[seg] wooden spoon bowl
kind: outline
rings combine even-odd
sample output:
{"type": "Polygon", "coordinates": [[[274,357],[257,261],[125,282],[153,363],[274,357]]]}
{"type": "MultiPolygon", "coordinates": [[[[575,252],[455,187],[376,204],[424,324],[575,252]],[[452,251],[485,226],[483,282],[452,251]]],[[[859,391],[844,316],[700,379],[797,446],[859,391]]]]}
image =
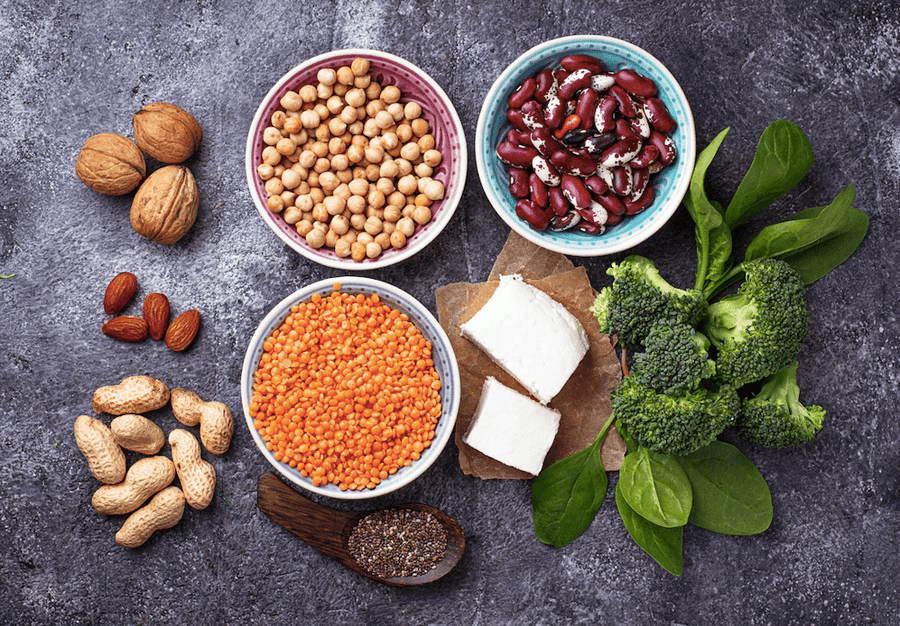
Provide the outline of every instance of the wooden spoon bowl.
{"type": "Polygon", "coordinates": [[[423,575],[385,578],[371,573],[359,564],[348,549],[348,540],[357,523],[375,511],[353,512],[341,511],[319,504],[300,494],[271,472],[260,476],[258,483],[258,507],[274,521],[316,549],[366,577],[392,586],[417,586],[438,580],[452,570],[460,560],[465,550],[465,535],[458,522],[440,510],[430,506],[416,503],[393,505],[387,509],[409,509],[430,513],[441,523],[446,534],[447,546],[442,559],[435,567],[423,575]]]}

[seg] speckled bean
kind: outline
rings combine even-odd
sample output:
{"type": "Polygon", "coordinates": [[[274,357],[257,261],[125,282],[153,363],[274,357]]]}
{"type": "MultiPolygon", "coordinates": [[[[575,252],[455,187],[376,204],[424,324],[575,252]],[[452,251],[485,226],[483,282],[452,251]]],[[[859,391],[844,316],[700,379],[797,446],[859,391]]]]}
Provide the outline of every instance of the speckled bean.
{"type": "Polygon", "coordinates": [[[568,202],[576,208],[589,208],[592,201],[591,195],[581,178],[568,174],[562,174],[560,187],[561,186],[563,194],[568,202]]]}
{"type": "Polygon", "coordinates": [[[518,167],[510,167],[509,172],[509,186],[510,192],[514,197],[519,199],[528,197],[530,192],[529,183],[529,172],[525,169],[518,167]]]}
{"type": "Polygon", "coordinates": [[[655,194],[652,187],[648,186],[637,200],[633,201],[627,197],[624,201],[625,211],[626,215],[634,215],[643,211],[652,203],[655,197],[655,194]]]}
{"type": "Polygon", "coordinates": [[[552,130],[547,127],[542,127],[530,132],[530,142],[541,155],[548,157],[558,150],[564,149],[564,146],[555,138],[552,130]]]}
{"type": "Polygon", "coordinates": [[[529,168],[532,164],[532,160],[538,155],[537,150],[532,147],[527,147],[514,144],[508,141],[504,141],[498,146],[496,151],[498,156],[501,160],[509,165],[522,168],[529,168]]]}
{"type": "Polygon", "coordinates": [[[571,72],[582,69],[586,69],[593,74],[598,74],[606,70],[601,60],[587,55],[575,54],[577,55],[568,55],[561,60],[560,64],[566,71],[571,72]]]}
{"type": "Polygon", "coordinates": [[[596,164],[590,156],[581,154],[576,154],[567,149],[563,149],[555,152],[551,155],[550,160],[553,166],[561,173],[585,177],[592,175],[596,170],[596,164]]]}
{"type": "Polygon", "coordinates": [[[567,101],[573,100],[578,92],[590,86],[592,71],[583,68],[571,71],[565,79],[560,82],[559,91],[559,97],[567,101]]]}
{"type": "Polygon", "coordinates": [[[642,106],[649,123],[657,130],[663,133],[670,133],[675,129],[676,123],[669,113],[667,108],[662,100],[655,97],[647,99],[642,106]]]}
{"type": "Polygon", "coordinates": [[[521,108],[527,101],[532,99],[534,95],[536,86],[535,78],[529,77],[521,84],[513,94],[511,94],[508,100],[508,106],[511,108],[521,108]]]}
{"type": "Polygon", "coordinates": [[[556,95],[558,91],[558,84],[554,72],[549,68],[542,71],[535,77],[536,85],[534,97],[539,103],[546,104],[551,96],[556,95]]]}
{"type": "Polygon", "coordinates": [[[531,173],[529,177],[529,188],[530,192],[529,197],[537,206],[543,209],[547,208],[549,204],[548,188],[536,173],[531,173]]]}
{"type": "Polygon", "coordinates": [[[562,216],[572,209],[572,207],[566,199],[560,186],[548,187],[549,209],[557,216],[562,216]]]}
{"type": "Polygon", "coordinates": [[[617,84],[630,94],[636,96],[644,98],[652,97],[657,95],[657,88],[655,83],[650,79],[642,75],[631,69],[624,69],[615,73],[615,79],[617,84]]]}
{"type": "Polygon", "coordinates": [[[546,229],[549,223],[550,218],[548,214],[537,206],[531,201],[527,199],[520,199],[516,204],[515,209],[516,215],[528,222],[531,227],[539,231],[546,229]]]}
{"type": "Polygon", "coordinates": [[[539,103],[535,100],[528,100],[520,109],[523,122],[526,128],[531,131],[537,128],[542,127],[546,124],[544,111],[539,103]]]}
{"type": "Polygon", "coordinates": [[[601,134],[616,130],[616,121],[614,115],[618,107],[618,101],[612,96],[604,96],[600,101],[595,111],[594,120],[594,125],[597,131],[601,134]]]}
{"type": "Polygon", "coordinates": [[[666,135],[656,130],[651,132],[649,140],[652,145],[656,147],[659,152],[658,162],[663,165],[669,165],[676,159],[676,150],[674,142],[666,135]]]}
{"type": "Polygon", "coordinates": [[[618,104],[618,111],[625,117],[630,118],[635,116],[635,106],[634,102],[626,91],[620,85],[613,85],[609,90],[609,92],[616,100],[618,104]]]}
{"type": "Polygon", "coordinates": [[[603,152],[600,160],[601,164],[607,167],[616,167],[627,163],[633,159],[639,152],[642,146],[640,138],[636,136],[632,136],[621,140],[612,145],[603,152]]]}
{"type": "Polygon", "coordinates": [[[593,124],[594,114],[599,103],[600,98],[597,92],[591,88],[585,88],[577,100],[575,114],[581,119],[580,126],[581,129],[587,129],[591,128],[593,124]]]}
{"type": "Polygon", "coordinates": [[[561,184],[561,176],[557,169],[552,165],[548,159],[536,153],[535,149],[535,155],[532,159],[531,164],[531,168],[544,183],[549,187],[555,187],[561,184]]]}

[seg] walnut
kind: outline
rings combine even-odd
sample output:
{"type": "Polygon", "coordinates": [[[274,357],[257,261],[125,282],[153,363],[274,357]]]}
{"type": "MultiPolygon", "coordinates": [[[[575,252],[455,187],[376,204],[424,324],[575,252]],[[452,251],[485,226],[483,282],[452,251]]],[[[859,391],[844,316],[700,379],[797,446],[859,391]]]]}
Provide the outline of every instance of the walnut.
{"type": "Polygon", "coordinates": [[[116,196],[129,193],[140,185],[146,173],[146,165],[143,155],[134,142],[121,135],[112,133],[102,133],[90,137],[85,143],[76,160],[76,174],[89,188],[102,194],[116,196]]]}
{"type": "Polygon", "coordinates": [[[184,162],[196,151],[202,140],[203,135],[202,130],[195,118],[185,110],[171,103],[159,102],[149,104],[133,116],[133,124],[137,146],[152,158],[164,163],[175,164],[184,162]]]}
{"type": "Polygon", "coordinates": [[[133,200],[131,211],[131,224],[138,233],[158,243],[168,245],[173,244],[182,238],[192,226],[196,218],[199,201],[199,196],[195,179],[187,167],[179,165],[168,165],[152,173],[137,191],[133,200]]]}

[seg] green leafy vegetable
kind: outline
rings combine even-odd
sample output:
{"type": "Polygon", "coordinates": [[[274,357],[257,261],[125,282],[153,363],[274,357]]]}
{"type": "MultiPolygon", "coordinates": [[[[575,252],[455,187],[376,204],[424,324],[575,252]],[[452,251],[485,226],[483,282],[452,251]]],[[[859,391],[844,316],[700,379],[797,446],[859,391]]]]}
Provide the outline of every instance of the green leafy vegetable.
{"type": "Polygon", "coordinates": [[[677,458],[689,478],[693,493],[693,504],[688,521],[693,525],[715,532],[736,535],[749,535],[761,533],[769,527],[773,518],[772,498],[767,483],[753,463],[735,447],[723,442],[717,441],[689,455],[677,458]]]}
{"type": "Polygon", "coordinates": [[[608,486],[608,478],[602,463],[601,452],[602,443],[615,418],[610,418],[593,443],[588,447],[545,468],[535,480],[532,486],[532,519],[537,539],[556,548],[567,545],[585,531],[592,522],[604,501],[608,486]]]}
{"type": "Polygon", "coordinates": [[[629,534],[635,542],[640,547],[668,572],[676,576],[681,576],[683,569],[683,526],[668,528],[656,525],[637,514],[628,504],[622,494],[619,483],[616,487],[615,494],[615,499],[618,511],[625,527],[629,534]]]}
{"type": "Polygon", "coordinates": [[[674,456],[654,452],[646,448],[642,447],[633,453],[626,456],[619,471],[619,481],[617,487],[631,508],[640,516],[657,525],[668,528],[682,526],[687,523],[692,503],[692,489],[686,473],[674,456]]]}
{"type": "Polygon", "coordinates": [[[767,127],[761,137],[752,164],[740,184],[725,212],[725,222],[731,230],[744,223],[768,207],[798,184],[812,166],[814,159],[810,142],[798,125],[785,120],[778,120],[767,127]]]}
{"type": "Polygon", "coordinates": [[[9,279],[14,277],[15,275],[16,274],[11,274],[9,275],[0,275],[0,279],[9,279]]]}

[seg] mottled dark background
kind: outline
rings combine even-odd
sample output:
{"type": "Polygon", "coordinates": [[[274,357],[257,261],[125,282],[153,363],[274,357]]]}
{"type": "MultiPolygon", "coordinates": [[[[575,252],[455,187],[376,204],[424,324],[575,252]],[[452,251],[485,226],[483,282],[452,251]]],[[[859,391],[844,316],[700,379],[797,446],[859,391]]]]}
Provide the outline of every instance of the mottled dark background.
{"type": "MultiPolygon", "coordinates": [[[[900,161],[900,15],[897,2],[662,0],[479,3],[454,1],[296,2],[10,2],[0,4],[0,270],[15,277],[0,281],[0,624],[627,624],[706,625],[897,624],[900,601],[900,427],[898,423],[897,246],[900,161]],[[801,358],[803,398],[828,409],[827,423],[816,442],[796,450],[773,452],[741,444],[772,486],[776,521],[761,537],[727,537],[687,528],[683,577],[670,577],[630,541],[609,499],[589,531],[565,549],[553,550],[533,538],[528,481],[483,482],[461,474],[453,444],[419,481],[380,502],[425,501],[454,515],[468,532],[468,552],[452,575],[426,588],[398,589],[378,585],[327,559],[271,522],[255,505],[257,476],[269,468],[240,420],[230,452],[213,460],[220,479],[214,503],[135,551],[117,547],[113,538],[121,520],[100,517],[89,506],[95,483],[73,441],[73,419],[90,411],[92,389],[140,371],[228,403],[240,419],[239,376],[246,344],[260,319],[281,298],[310,281],[337,275],[296,255],[268,230],[252,205],[244,177],[244,148],[248,126],[261,97],[289,68],[321,52],[348,47],[377,48],[402,56],[431,74],[453,99],[466,130],[472,166],[460,208],[449,226],[427,251],[402,264],[367,274],[408,290],[434,311],[436,288],[450,282],[484,280],[508,233],[482,193],[471,150],[483,96],[507,64],[534,44],[578,32],[618,36],[645,48],[668,65],[692,103],[701,148],[726,126],[732,130],[707,179],[711,196],[727,202],[749,163],[764,126],[781,117],[794,121],[809,134],[817,161],[804,181],[773,210],[779,215],[826,204],[849,183],[857,187],[856,205],[871,217],[870,233],[851,260],[810,288],[811,331],[801,358]],[[74,176],[74,160],[87,136],[106,131],[132,135],[131,118],[146,102],[173,101],[195,114],[206,134],[200,152],[190,162],[202,195],[199,220],[184,241],[162,248],[136,235],[128,223],[128,199],[100,197],[74,176]],[[137,273],[143,293],[163,290],[179,310],[195,306],[204,314],[201,334],[187,353],[175,354],[156,341],[126,346],[101,335],[103,292],[108,279],[124,269],[137,273]]],[[[695,258],[691,221],[682,210],[650,241],[635,250],[656,260],[673,284],[692,284],[695,258]]],[[[582,261],[597,288],[606,283],[607,257],[582,261]]],[[[166,431],[177,425],[169,412],[154,417],[166,431]]],[[[763,224],[756,219],[745,230],[749,236],[763,224]]]]}

